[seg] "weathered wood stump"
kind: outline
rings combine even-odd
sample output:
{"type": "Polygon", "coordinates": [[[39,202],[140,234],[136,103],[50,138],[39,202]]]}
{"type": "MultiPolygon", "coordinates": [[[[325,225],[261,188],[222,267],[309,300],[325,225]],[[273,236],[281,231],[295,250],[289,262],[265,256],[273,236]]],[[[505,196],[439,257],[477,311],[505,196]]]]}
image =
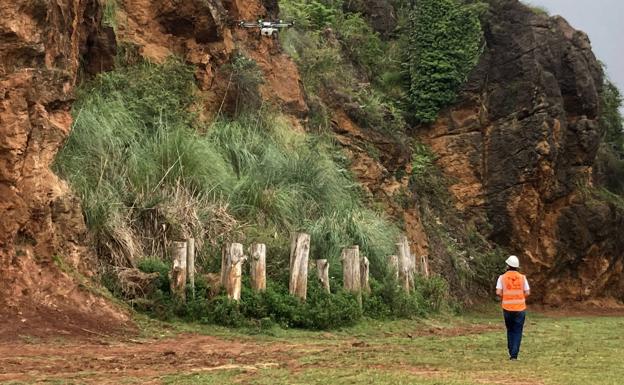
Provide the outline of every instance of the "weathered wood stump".
{"type": "Polygon", "coordinates": [[[355,294],[361,307],[362,305],[361,284],[360,265],[359,246],[354,246],[343,249],[341,259],[343,266],[343,279],[344,289],[355,294]]]}
{"type": "Polygon", "coordinates": [[[343,249],[341,259],[343,266],[343,277],[344,289],[351,292],[358,293],[361,291],[360,261],[359,250],[359,246],[354,246],[343,249]]]}
{"type": "Polygon", "coordinates": [[[368,258],[364,256],[363,256],[360,261],[360,280],[361,290],[366,293],[370,293],[371,292],[369,280],[369,270],[370,263],[368,258]]]}
{"type": "Polygon", "coordinates": [[[392,274],[394,278],[397,283],[399,280],[399,271],[400,269],[399,264],[399,260],[397,255],[391,255],[389,256],[388,257],[388,263],[389,269],[392,274]]]}
{"type": "Polygon", "coordinates": [[[233,243],[226,245],[224,256],[222,259],[222,285],[225,287],[228,298],[235,301],[239,301],[241,297],[242,273],[242,266],[246,258],[243,251],[243,245],[239,243],[233,243]]]}
{"type": "Polygon", "coordinates": [[[225,242],[222,246],[221,253],[222,255],[221,262],[220,281],[220,285],[225,288],[226,286],[228,269],[227,268],[227,260],[228,250],[230,246],[230,244],[225,242]]]}
{"type": "Polygon", "coordinates": [[[413,278],[412,277],[412,268],[411,257],[407,247],[406,246],[406,239],[403,237],[401,237],[401,241],[396,244],[397,252],[398,256],[399,270],[399,283],[406,293],[409,293],[412,287],[413,278]]]}
{"type": "Polygon", "coordinates": [[[421,273],[427,278],[431,277],[430,276],[429,264],[429,260],[427,255],[423,255],[420,257],[421,261],[421,273]]]}
{"type": "Polygon", "coordinates": [[[195,298],[195,239],[190,237],[187,241],[187,274],[193,298],[195,298]]]}
{"type": "Polygon", "coordinates": [[[289,293],[300,298],[300,299],[305,300],[307,296],[308,258],[309,260],[310,240],[310,235],[303,233],[298,233],[293,236],[291,243],[290,262],[290,270],[289,293]]]}
{"type": "Polygon", "coordinates": [[[328,294],[330,293],[329,270],[329,264],[328,260],[324,259],[319,259],[321,260],[316,260],[316,264],[317,274],[319,280],[322,286],[328,294]]]}
{"type": "Polygon", "coordinates": [[[173,266],[170,275],[170,289],[173,296],[184,301],[186,298],[186,280],[187,258],[187,243],[178,241],[176,242],[172,242],[172,250],[173,266]]]}
{"type": "Polygon", "coordinates": [[[250,279],[252,290],[256,292],[261,292],[266,290],[266,245],[264,244],[255,243],[250,246],[250,279]]]}

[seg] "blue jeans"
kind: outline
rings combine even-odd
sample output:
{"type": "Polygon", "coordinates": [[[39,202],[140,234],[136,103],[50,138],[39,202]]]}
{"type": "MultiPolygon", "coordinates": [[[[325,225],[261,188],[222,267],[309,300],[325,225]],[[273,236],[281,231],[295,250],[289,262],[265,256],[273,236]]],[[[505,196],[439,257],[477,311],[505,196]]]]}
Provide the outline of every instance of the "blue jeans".
{"type": "Polygon", "coordinates": [[[507,330],[507,336],[508,348],[510,359],[517,359],[520,348],[522,337],[524,322],[525,322],[526,312],[524,311],[518,311],[520,312],[503,310],[504,319],[507,330]]]}

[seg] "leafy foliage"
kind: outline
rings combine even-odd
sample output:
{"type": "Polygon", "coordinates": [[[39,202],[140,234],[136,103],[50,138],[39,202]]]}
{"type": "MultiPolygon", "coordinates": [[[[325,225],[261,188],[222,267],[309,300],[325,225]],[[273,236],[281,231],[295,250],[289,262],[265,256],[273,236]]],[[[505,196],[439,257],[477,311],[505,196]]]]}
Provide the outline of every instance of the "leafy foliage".
{"type": "MultiPolygon", "coordinates": [[[[315,1],[287,0],[280,3],[283,18],[288,19],[295,18],[298,22],[295,29],[285,31],[282,35],[283,46],[298,64],[308,98],[313,101],[313,112],[327,111],[327,104],[343,105],[346,97],[351,108],[347,112],[360,126],[384,132],[394,133],[403,131],[405,123],[396,102],[402,97],[400,70],[400,49],[396,43],[382,41],[380,37],[359,14],[343,12],[343,1],[315,1]]],[[[327,128],[327,120],[320,116],[314,115],[312,121],[314,129],[327,128]]]]}
{"type": "MultiPolygon", "coordinates": [[[[153,316],[166,320],[178,317],[188,321],[194,321],[231,327],[269,328],[275,325],[285,328],[332,329],[355,324],[362,316],[362,311],[355,296],[340,289],[330,294],[325,292],[316,280],[310,276],[307,301],[302,301],[290,295],[286,286],[270,280],[266,291],[258,293],[252,291],[245,279],[240,302],[231,301],[224,294],[208,299],[205,284],[200,280],[194,297],[188,292],[186,303],[178,302],[171,297],[169,292],[160,290],[151,294],[148,302],[139,309],[153,316]]],[[[146,272],[150,272],[149,266],[142,265],[146,272]]],[[[160,276],[167,272],[159,272],[160,276]]]]}
{"type": "Polygon", "coordinates": [[[614,150],[621,154],[624,154],[624,119],[620,111],[623,105],[623,99],[620,91],[615,84],[607,78],[603,87],[601,105],[600,125],[605,135],[605,141],[613,146],[614,150]]]}
{"type": "Polygon", "coordinates": [[[604,142],[599,149],[595,165],[595,173],[598,183],[604,185],[610,192],[624,196],[624,119],[620,111],[623,105],[623,99],[618,87],[607,78],[603,87],[601,105],[600,123],[601,129],[604,135],[604,142]]]}
{"type": "Polygon", "coordinates": [[[458,0],[420,0],[411,4],[407,24],[404,28],[407,37],[406,57],[404,63],[408,85],[407,103],[413,119],[417,122],[429,123],[435,120],[440,109],[454,101],[457,92],[476,63],[481,52],[482,34],[479,16],[483,9],[482,4],[465,4],[458,0]]]}
{"type": "Polygon", "coordinates": [[[231,82],[234,86],[235,99],[234,110],[234,114],[246,113],[257,110],[262,104],[262,99],[260,93],[260,87],[263,82],[262,74],[256,62],[240,53],[234,55],[231,63],[228,68],[231,73],[231,82]]]}

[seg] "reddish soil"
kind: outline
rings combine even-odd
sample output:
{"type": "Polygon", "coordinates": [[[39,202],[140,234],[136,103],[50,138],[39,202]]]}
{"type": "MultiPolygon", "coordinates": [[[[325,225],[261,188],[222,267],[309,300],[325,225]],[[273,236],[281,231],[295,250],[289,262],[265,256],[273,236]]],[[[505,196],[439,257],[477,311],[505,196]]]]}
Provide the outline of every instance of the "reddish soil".
{"type": "Polygon", "coordinates": [[[123,378],[140,378],[145,383],[159,383],[159,378],[169,374],[200,372],[233,368],[248,370],[281,365],[287,365],[299,355],[289,345],[246,343],[220,340],[214,337],[193,335],[181,335],[173,339],[140,341],[131,339],[117,342],[110,342],[103,340],[89,340],[66,342],[27,343],[23,341],[0,345],[0,381],[26,381],[30,383],[37,383],[45,380],[79,378],[81,383],[96,384],[117,384],[123,378]]]}
{"type": "MultiPolygon", "coordinates": [[[[80,379],[81,383],[94,384],[117,384],[122,378],[138,378],[144,383],[159,384],[162,377],[167,375],[230,369],[239,369],[248,372],[267,367],[285,367],[295,371],[304,367],[297,359],[303,355],[338,349],[375,351],[380,347],[361,342],[345,340],[334,346],[307,344],[287,344],[282,342],[226,341],[214,337],[185,334],[173,338],[140,340],[125,336],[110,337],[105,330],[91,323],[80,323],[80,319],[71,320],[60,318],[56,321],[48,320],[42,324],[50,325],[56,323],[56,330],[66,331],[52,338],[42,329],[28,327],[36,324],[38,320],[34,318],[27,322],[2,320],[0,352],[0,381],[24,381],[30,383],[39,383],[56,379],[80,379]]],[[[485,325],[469,325],[450,328],[427,328],[404,336],[409,338],[419,335],[454,336],[487,332],[501,328],[497,326],[485,325]]],[[[441,374],[437,369],[425,368],[412,368],[419,376],[437,376],[441,374]]]]}
{"type": "Polygon", "coordinates": [[[114,319],[104,318],[96,318],[89,314],[70,307],[62,308],[58,306],[53,308],[44,306],[32,307],[20,306],[19,309],[6,309],[0,313],[0,343],[7,343],[19,341],[25,338],[49,338],[49,336],[69,336],[73,339],[100,337],[118,337],[131,334],[136,334],[137,328],[130,322],[123,324],[114,319]]]}

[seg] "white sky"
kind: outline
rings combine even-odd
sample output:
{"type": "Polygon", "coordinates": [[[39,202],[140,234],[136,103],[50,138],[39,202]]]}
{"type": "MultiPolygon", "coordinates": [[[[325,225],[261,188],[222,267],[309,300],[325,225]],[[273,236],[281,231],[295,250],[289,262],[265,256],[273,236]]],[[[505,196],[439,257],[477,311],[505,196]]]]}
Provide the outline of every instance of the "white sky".
{"type": "Polygon", "coordinates": [[[574,27],[588,33],[594,52],[599,60],[606,64],[608,76],[624,94],[624,0],[528,0],[524,3],[546,7],[551,15],[561,15],[574,27]]]}

